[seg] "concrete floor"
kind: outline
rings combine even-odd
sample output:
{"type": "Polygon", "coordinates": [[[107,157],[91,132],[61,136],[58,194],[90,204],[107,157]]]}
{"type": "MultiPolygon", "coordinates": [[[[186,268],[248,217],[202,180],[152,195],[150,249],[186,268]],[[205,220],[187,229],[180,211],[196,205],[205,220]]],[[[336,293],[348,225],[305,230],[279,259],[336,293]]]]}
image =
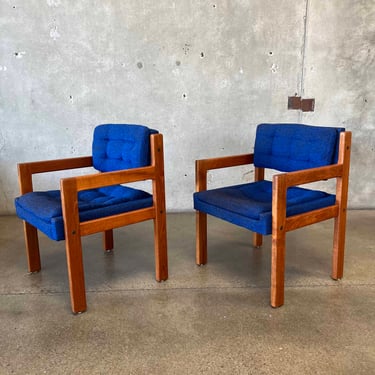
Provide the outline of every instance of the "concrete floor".
{"type": "Polygon", "coordinates": [[[16,217],[0,217],[0,374],[356,374],[375,374],[375,211],[349,211],[344,280],[336,282],[329,278],[333,221],[301,229],[287,235],[287,259],[285,305],[277,310],[269,307],[270,237],[266,238],[263,249],[251,248],[251,232],[215,219],[209,219],[209,264],[198,268],[194,263],[194,214],[169,214],[168,222],[170,276],[168,282],[156,283],[154,279],[152,223],[148,222],[115,231],[115,251],[106,255],[101,249],[101,237],[95,234],[83,240],[88,305],[88,312],[76,316],[71,313],[63,242],[57,243],[40,236],[43,271],[37,274],[27,274],[22,225],[16,217]]]}

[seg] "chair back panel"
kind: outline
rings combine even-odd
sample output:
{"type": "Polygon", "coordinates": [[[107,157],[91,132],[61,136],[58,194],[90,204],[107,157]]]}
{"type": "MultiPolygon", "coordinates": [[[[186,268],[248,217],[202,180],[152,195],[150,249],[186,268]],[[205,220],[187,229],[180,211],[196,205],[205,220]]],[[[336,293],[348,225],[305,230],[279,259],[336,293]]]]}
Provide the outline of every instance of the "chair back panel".
{"type": "Polygon", "coordinates": [[[337,162],[339,139],[339,133],[346,130],[344,128],[324,127],[299,124],[260,124],[257,128],[254,152],[254,166],[259,167],[268,168],[286,172],[317,167],[332,164],[337,162]]]}
{"type": "Polygon", "coordinates": [[[96,127],[94,131],[93,146],[92,144],[93,165],[95,169],[104,172],[141,167],[150,165],[150,135],[158,132],[143,125],[121,124],[104,124],[96,127]]]}

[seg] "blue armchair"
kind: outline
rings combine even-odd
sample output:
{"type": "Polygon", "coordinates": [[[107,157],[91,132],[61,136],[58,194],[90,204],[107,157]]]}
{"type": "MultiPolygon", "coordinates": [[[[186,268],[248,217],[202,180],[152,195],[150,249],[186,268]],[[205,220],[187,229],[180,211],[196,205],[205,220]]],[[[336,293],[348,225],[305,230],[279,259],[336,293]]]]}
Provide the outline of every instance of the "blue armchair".
{"type": "Polygon", "coordinates": [[[113,229],[119,227],[151,219],[154,221],[156,281],[160,281],[168,279],[165,194],[164,179],[163,136],[156,131],[140,125],[116,124],[106,124],[95,127],[92,148],[92,156],[25,163],[18,165],[21,196],[15,199],[16,214],[23,220],[29,272],[40,272],[41,265],[37,229],[52,239],[58,241],[65,239],[72,311],[76,313],[84,312],[87,308],[82,253],[81,237],[94,233],[103,232],[105,250],[113,249],[113,229]],[[45,191],[33,191],[32,175],[38,173],[85,167],[93,166],[100,173],[61,179],[60,184],[61,190],[45,191]],[[152,179],[152,194],[122,184],[152,179]]]}
{"type": "Polygon", "coordinates": [[[338,279],[343,278],[345,234],[351,140],[351,133],[342,128],[322,127],[297,124],[261,124],[257,127],[254,153],[201,160],[196,160],[196,191],[194,195],[194,207],[197,211],[196,216],[196,263],[201,266],[207,262],[207,214],[211,215],[253,231],[253,245],[257,247],[262,246],[262,236],[272,234],[271,301],[271,307],[280,307],[284,302],[285,240],[288,231],[332,218],[335,220],[331,278],[338,279]],[[255,170],[255,182],[207,190],[207,174],[209,170],[241,165],[254,164],[255,170]],[[336,179],[336,195],[297,186],[326,179],[336,179]],[[274,175],[271,181],[265,180],[265,168],[277,170],[284,173],[274,175]]]}

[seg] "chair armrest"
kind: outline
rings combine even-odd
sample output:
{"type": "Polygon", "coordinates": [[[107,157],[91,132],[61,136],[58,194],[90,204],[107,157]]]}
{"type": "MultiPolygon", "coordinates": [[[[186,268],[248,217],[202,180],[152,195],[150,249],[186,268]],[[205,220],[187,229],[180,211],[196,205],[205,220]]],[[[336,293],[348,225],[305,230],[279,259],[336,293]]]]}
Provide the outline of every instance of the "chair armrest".
{"type": "Polygon", "coordinates": [[[283,210],[281,211],[285,211],[286,207],[286,199],[287,189],[290,187],[328,179],[335,178],[342,176],[343,172],[343,164],[335,164],[332,165],[320,167],[297,171],[278,174],[273,176],[273,207],[279,206],[278,211],[283,210]]]}
{"type": "Polygon", "coordinates": [[[286,198],[288,188],[294,186],[334,178],[342,178],[344,169],[343,164],[335,164],[332,165],[298,171],[279,174],[273,176],[273,187],[272,202],[273,232],[289,231],[324,220],[337,216],[338,209],[337,205],[323,208],[315,211],[297,215],[286,218],[286,198]]]}
{"type": "Polygon", "coordinates": [[[244,165],[249,164],[253,164],[253,154],[243,154],[241,155],[235,155],[223,157],[196,160],[195,164],[196,170],[196,192],[202,191],[207,189],[207,170],[225,168],[244,165]]]}
{"type": "Polygon", "coordinates": [[[163,146],[163,138],[162,134],[153,134],[151,137],[151,166],[109,172],[66,178],[60,180],[63,212],[65,227],[65,231],[74,235],[72,236],[66,236],[69,241],[77,241],[78,236],[75,235],[79,232],[82,236],[102,231],[106,231],[121,226],[157,217],[165,213],[164,169],[163,146]],[[78,205],[78,192],[84,190],[145,180],[152,180],[153,190],[153,206],[138,210],[110,216],[88,221],[81,223],[79,218],[78,205]]]}
{"type": "Polygon", "coordinates": [[[18,165],[18,171],[20,191],[22,195],[23,194],[33,191],[32,179],[32,175],[34,174],[64,170],[81,168],[88,167],[92,166],[92,156],[83,156],[83,157],[49,160],[32,162],[20,163],[18,165]]]}
{"type": "Polygon", "coordinates": [[[321,167],[285,173],[285,181],[286,187],[289,187],[297,185],[306,184],[312,182],[334,178],[340,178],[345,180],[344,186],[348,184],[350,158],[351,140],[352,135],[350,131],[345,131],[340,134],[339,149],[338,160],[337,164],[334,164],[321,167]]]}
{"type": "MultiPolygon", "coordinates": [[[[84,190],[126,183],[151,179],[155,180],[157,175],[155,166],[147,166],[149,167],[136,168],[111,172],[106,172],[81,176],[60,179],[61,195],[65,226],[65,230],[71,231],[72,234],[76,234],[79,229],[82,235],[85,235],[117,227],[116,221],[123,224],[123,219],[121,215],[117,215],[82,223],[80,222],[78,208],[78,192],[84,190]]],[[[155,213],[155,207],[150,207],[139,211],[137,217],[151,218],[155,213]]],[[[130,220],[128,223],[137,222],[130,220]]],[[[127,217],[129,220],[129,213],[127,217]]]]}
{"type": "Polygon", "coordinates": [[[135,168],[123,170],[86,175],[66,178],[61,179],[60,183],[62,192],[63,195],[67,187],[76,192],[91,189],[119,184],[155,179],[156,175],[156,170],[154,166],[146,166],[148,167],[135,168]]]}
{"type": "Polygon", "coordinates": [[[340,134],[339,150],[338,157],[338,163],[331,165],[292,172],[275,175],[273,178],[273,188],[272,201],[273,233],[292,230],[317,222],[341,215],[345,215],[347,204],[351,141],[351,132],[345,131],[340,134]],[[286,218],[286,196],[288,187],[324,180],[331,179],[336,177],[336,203],[335,205],[312,211],[311,213],[301,214],[286,218]]]}
{"type": "Polygon", "coordinates": [[[314,168],[292,172],[285,173],[286,182],[286,187],[288,187],[305,184],[318,181],[330,179],[342,176],[343,172],[343,164],[335,164],[332,165],[314,168]]]}

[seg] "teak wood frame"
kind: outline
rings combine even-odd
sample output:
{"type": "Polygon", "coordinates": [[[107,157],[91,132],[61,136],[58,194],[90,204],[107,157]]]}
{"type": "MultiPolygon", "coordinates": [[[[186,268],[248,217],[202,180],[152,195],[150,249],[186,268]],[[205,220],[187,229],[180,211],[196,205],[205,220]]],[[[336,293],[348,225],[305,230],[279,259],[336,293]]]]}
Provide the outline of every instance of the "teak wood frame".
{"type": "MultiPolygon", "coordinates": [[[[272,307],[281,307],[284,303],[285,253],[286,232],[329,219],[335,218],[331,277],[335,280],[343,278],[347,204],[351,141],[351,132],[347,131],[340,134],[338,162],[336,164],[292,172],[278,174],[273,176],[272,211],[272,254],[271,277],[271,295],[270,302],[272,307]],[[334,205],[297,215],[286,217],[286,195],[288,187],[336,178],[336,201],[334,205]]],[[[253,154],[245,154],[225,157],[196,160],[196,192],[207,190],[207,172],[214,169],[225,168],[249,164],[253,164],[253,154]]],[[[202,265],[207,263],[207,214],[197,211],[196,216],[196,264],[202,265]]],[[[253,245],[257,247],[262,246],[262,234],[253,233],[253,245]]],[[[264,180],[264,168],[255,168],[255,181],[264,180]]]]}
{"type": "MultiPolygon", "coordinates": [[[[98,232],[103,232],[103,244],[105,250],[113,249],[113,229],[142,221],[153,219],[154,223],[155,272],[157,281],[162,281],[168,279],[167,242],[163,145],[163,134],[154,134],[150,136],[151,146],[151,166],[109,172],[97,173],[83,176],[64,178],[60,181],[66,248],[67,263],[72,311],[76,313],[84,312],[87,308],[86,299],[81,237],[98,232]],[[79,217],[77,195],[79,191],[101,187],[134,182],[152,179],[153,205],[150,207],[88,221],[80,222],[79,217]]],[[[32,174],[87,167],[92,167],[92,156],[85,156],[76,158],[51,160],[18,164],[19,183],[21,194],[25,194],[33,191],[32,174]]],[[[37,228],[24,221],[24,229],[29,272],[37,272],[41,270],[41,266],[37,228]]]]}

